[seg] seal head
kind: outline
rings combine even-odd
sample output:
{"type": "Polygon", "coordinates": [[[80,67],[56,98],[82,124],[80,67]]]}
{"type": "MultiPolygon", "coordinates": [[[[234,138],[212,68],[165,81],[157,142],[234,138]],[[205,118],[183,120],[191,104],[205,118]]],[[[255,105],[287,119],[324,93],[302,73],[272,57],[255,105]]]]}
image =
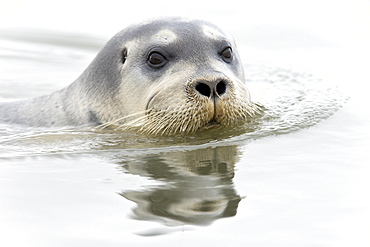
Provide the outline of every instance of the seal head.
{"type": "Polygon", "coordinates": [[[143,132],[155,134],[166,134],[191,133],[211,124],[228,125],[251,117],[258,111],[258,107],[251,102],[249,93],[244,84],[244,74],[242,64],[233,39],[216,26],[207,22],[196,20],[186,20],[180,19],[162,19],[130,27],[113,38],[113,42],[119,41],[121,45],[122,62],[120,70],[122,73],[121,80],[117,83],[120,102],[126,112],[117,115],[125,118],[112,119],[104,119],[104,123],[118,125],[124,129],[136,128],[143,132]],[[132,37],[123,42],[125,37],[132,37]]]}

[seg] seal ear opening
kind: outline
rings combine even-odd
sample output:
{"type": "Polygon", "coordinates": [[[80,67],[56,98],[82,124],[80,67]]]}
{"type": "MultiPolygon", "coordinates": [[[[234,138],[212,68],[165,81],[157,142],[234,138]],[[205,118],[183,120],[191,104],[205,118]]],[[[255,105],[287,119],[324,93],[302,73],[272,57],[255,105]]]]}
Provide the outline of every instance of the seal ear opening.
{"type": "Polygon", "coordinates": [[[121,55],[121,60],[122,64],[124,64],[126,60],[127,56],[127,49],[125,46],[122,50],[121,55]]]}

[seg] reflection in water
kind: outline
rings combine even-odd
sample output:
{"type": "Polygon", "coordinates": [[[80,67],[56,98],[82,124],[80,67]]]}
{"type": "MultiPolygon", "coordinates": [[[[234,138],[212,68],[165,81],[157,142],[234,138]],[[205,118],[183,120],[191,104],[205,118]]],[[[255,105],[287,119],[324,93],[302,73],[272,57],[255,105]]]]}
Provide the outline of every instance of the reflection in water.
{"type": "Polygon", "coordinates": [[[131,174],[149,177],[166,183],[164,185],[142,191],[126,191],[121,193],[122,196],[136,203],[137,207],[134,209],[135,219],[144,220],[160,221],[172,226],[187,224],[198,225],[207,225],[220,218],[235,216],[237,211],[238,204],[241,199],[235,190],[232,179],[234,175],[234,165],[238,157],[236,146],[209,148],[190,151],[181,151],[165,153],[158,155],[146,155],[134,161],[123,162],[123,167],[131,174]]]}

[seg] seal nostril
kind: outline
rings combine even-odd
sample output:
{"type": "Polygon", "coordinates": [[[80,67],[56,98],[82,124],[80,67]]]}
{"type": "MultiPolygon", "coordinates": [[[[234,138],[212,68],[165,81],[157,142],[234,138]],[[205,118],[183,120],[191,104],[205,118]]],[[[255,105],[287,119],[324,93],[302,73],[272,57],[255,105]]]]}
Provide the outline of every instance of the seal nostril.
{"type": "Polygon", "coordinates": [[[210,97],[211,95],[211,90],[209,86],[207,84],[199,82],[199,83],[196,84],[195,89],[201,94],[207,97],[210,97]]]}
{"type": "Polygon", "coordinates": [[[226,85],[225,81],[221,80],[216,86],[216,91],[219,96],[223,95],[226,91],[226,85]]]}

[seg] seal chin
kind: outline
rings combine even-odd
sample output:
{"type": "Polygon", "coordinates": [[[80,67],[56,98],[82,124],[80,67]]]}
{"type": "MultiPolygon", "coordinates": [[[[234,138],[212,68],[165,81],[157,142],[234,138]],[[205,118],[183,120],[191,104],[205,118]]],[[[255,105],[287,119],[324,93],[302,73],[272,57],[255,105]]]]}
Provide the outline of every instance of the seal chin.
{"type": "Polygon", "coordinates": [[[215,127],[220,126],[222,125],[214,119],[213,119],[207,123],[203,128],[206,129],[215,127]]]}

